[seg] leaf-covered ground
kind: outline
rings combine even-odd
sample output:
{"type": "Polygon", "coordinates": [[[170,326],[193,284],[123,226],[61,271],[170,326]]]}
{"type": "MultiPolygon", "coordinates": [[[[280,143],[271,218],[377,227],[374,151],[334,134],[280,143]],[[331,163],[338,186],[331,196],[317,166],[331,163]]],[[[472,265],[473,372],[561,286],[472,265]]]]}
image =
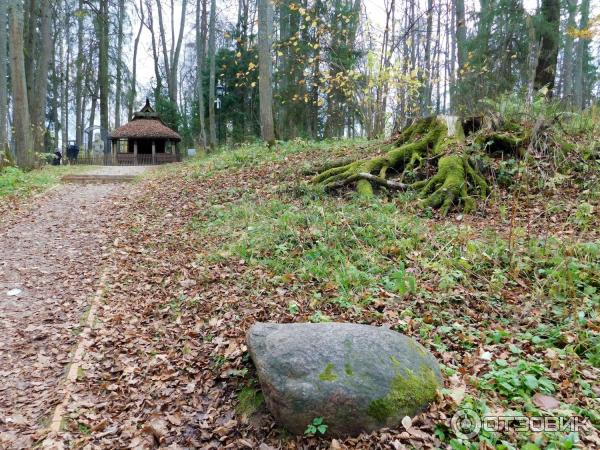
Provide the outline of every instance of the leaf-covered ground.
{"type": "Polygon", "coordinates": [[[496,172],[503,185],[475,215],[438,218],[434,211],[419,209],[411,193],[365,201],[351,193],[334,197],[306,183],[305,169],[334,158],[365,154],[365,145],[336,142],[310,144],[299,141],[270,149],[248,146],[163,170],[138,186],[139,197],[119,205],[127,214],[113,230],[117,237],[104,298],[62,433],[51,438],[77,448],[232,448],[504,448],[563,448],[600,446],[598,412],[600,349],[598,306],[600,299],[600,267],[598,166],[595,157],[541,182],[522,163],[507,161],[496,172]],[[443,366],[447,384],[430,410],[399,428],[339,441],[315,436],[293,437],[278,427],[266,410],[244,342],[245,332],[254,321],[302,322],[348,321],[385,326],[413,336],[432,351],[443,366]],[[469,441],[460,441],[450,428],[450,419],[457,410],[468,408],[480,414],[582,416],[587,422],[579,433],[483,432],[469,441]]]}
{"type": "Polygon", "coordinates": [[[112,185],[66,185],[47,193],[21,209],[12,210],[10,220],[3,213],[0,231],[0,449],[32,448],[54,407],[64,396],[62,390],[65,367],[69,364],[69,353],[81,330],[80,320],[96,289],[99,273],[111,243],[111,225],[114,219],[111,198],[127,191],[122,186],[112,185]]]}

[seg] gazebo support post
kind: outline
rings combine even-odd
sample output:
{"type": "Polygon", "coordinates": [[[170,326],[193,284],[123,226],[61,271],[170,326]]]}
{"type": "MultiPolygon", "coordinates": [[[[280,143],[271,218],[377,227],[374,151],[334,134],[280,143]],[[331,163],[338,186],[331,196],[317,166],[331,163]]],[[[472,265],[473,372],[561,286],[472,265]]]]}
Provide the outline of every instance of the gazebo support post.
{"type": "Polygon", "coordinates": [[[152,163],[153,165],[156,164],[156,143],[154,139],[152,142],[152,163]]]}
{"type": "Polygon", "coordinates": [[[137,140],[134,140],[134,165],[137,165],[137,159],[138,149],[138,145],[137,140]]]}

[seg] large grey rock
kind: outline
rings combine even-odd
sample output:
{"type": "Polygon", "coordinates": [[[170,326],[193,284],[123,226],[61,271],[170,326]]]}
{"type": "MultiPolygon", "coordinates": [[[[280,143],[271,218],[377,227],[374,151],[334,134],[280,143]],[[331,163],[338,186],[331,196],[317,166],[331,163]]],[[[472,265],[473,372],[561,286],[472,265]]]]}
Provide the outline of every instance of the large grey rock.
{"type": "Polygon", "coordinates": [[[293,433],[302,434],[315,417],[323,417],[330,435],[355,435],[363,431],[369,432],[384,427],[396,428],[405,416],[413,416],[425,408],[435,397],[442,380],[438,364],[432,355],[412,339],[389,329],[349,323],[287,324],[256,323],[247,333],[248,348],[255,365],[268,408],[280,424],[293,433]]]}

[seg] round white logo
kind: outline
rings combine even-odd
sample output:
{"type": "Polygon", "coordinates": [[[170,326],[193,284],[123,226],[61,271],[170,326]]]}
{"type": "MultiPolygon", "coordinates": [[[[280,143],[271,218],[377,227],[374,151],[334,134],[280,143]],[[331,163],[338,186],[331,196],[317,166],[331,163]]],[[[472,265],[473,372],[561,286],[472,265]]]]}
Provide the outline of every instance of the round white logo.
{"type": "Polygon", "coordinates": [[[470,409],[462,409],[455,413],[451,420],[451,426],[457,437],[461,439],[469,439],[477,435],[481,428],[482,423],[478,414],[474,411],[470,409]]]}

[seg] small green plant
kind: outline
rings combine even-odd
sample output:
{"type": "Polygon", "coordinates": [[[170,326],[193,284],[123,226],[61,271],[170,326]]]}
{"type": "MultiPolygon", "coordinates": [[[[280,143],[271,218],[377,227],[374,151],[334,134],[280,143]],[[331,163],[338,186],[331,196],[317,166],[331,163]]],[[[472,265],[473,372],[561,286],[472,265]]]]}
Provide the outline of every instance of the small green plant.
{"type": "Polygon", "coordinates": [[[593,212],[594,208],[590,203],[582,202],[578,207],[574,215],[569,220],[583,230],[587,230],[594,216],[593,212]]]}
{"type": "Polygon", "coordinates": [[[310,322],[315,323],[330,322],[331,318],[327,315],[319,311],[314,312],[309,318],[310,322]]]}
{"type": "Polygon", "coordinates": [[[288,305],[288,312],[293,315],[295,315],[299,313],[300,309],[299,310],[299,305],[295,302],[289,302],[288,305]]]}
{"type": "Polygon", "coordinates": [[[398,292],[402,296],[403,296],[409,293],[412,294],[416,293],[416,281],[415,277],[411,274],[407,272],[404,263],[401,263],[399,270],[395,272],[390,275],[389,280],[386,287],[391,290],[398,292]]]}
{"type": "Polygon", "coordinates": [[[324,435],[327,431],[328,427],[323,421],[323,417],[316,417],[307,427],[304,434],[309,435],[315,435],[319,434],[324,435]]]}
{"type": "Polygon", "coordinates": [[[555,386],[551,379],[544,376],[547,369],[542,365],[522,360],[517,361],[516,365],[510,366],[506,360],[499,359],[493,362],[493,369],[482,377],[483,380],[480,386],[482,390],[495,390],[511,400],[521,400],[532,395],[536,392],[541,392],[547,394],[552,394],[555,390],[555,386]]]}

